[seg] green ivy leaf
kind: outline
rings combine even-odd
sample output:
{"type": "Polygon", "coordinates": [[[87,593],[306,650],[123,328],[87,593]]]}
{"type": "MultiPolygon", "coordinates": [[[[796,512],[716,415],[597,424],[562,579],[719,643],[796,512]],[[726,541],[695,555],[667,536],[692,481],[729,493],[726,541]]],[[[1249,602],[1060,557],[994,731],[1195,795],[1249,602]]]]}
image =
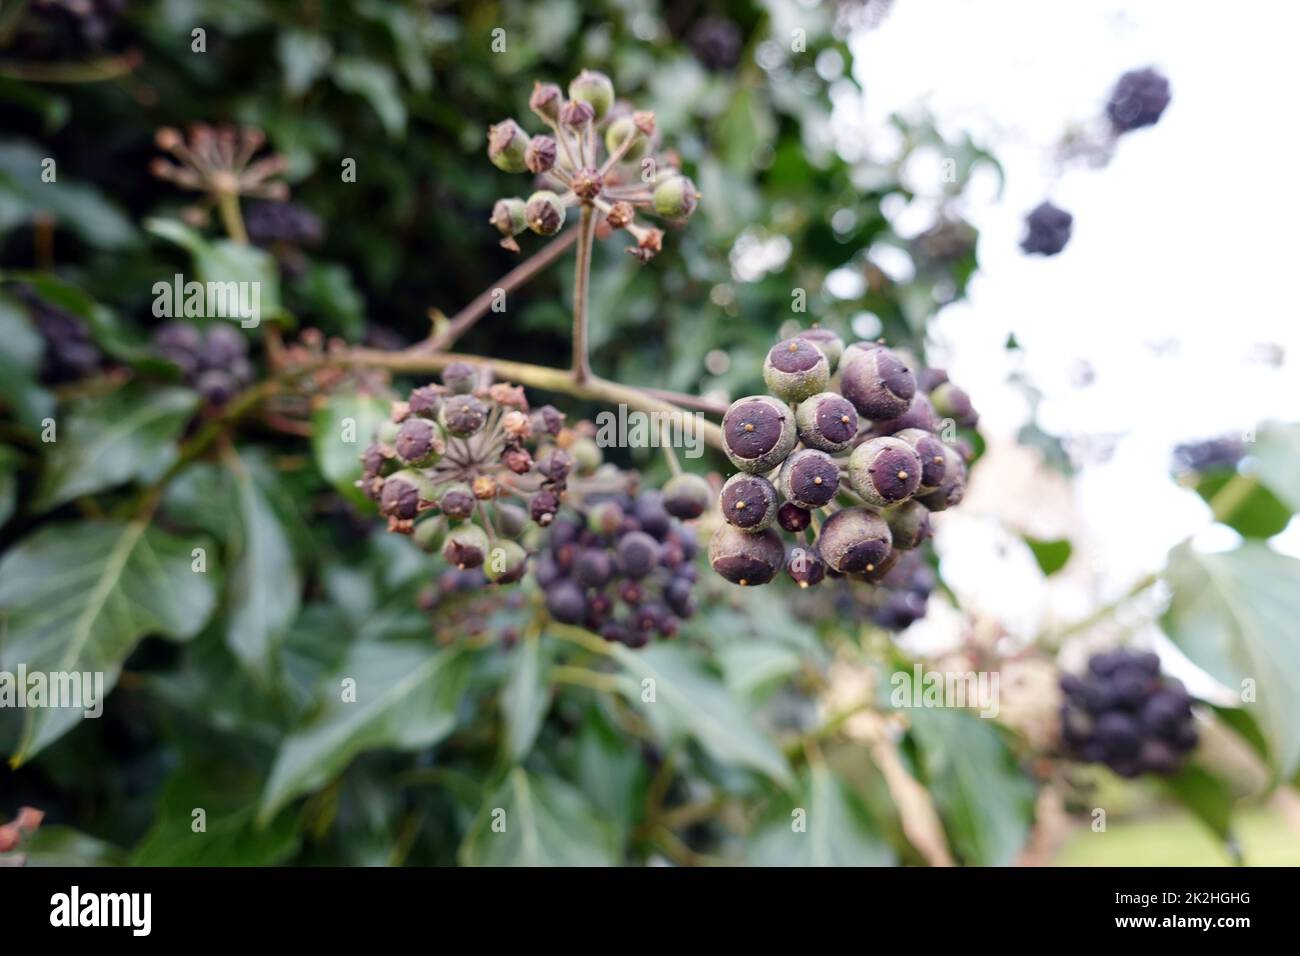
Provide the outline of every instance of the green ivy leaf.
{"type": "Polygon", "coordinates": [[[11,296],[0,291],[0,407],[8,410],[15,420],[32,431],[39,431],[43,419],[52,415],[55,407],[54,396],[39,384],[38,377],[45,347],[42,337],[30,322],[26,307],[11,296]]]}
{"type": "Polygon", "coordinates": [[[503,751],[505,756],[511,763],[517,763],[527,756],[532,747],[550,704],[551,690],[548,677],[549,661],[543,659],[544,652],[539,637],[529,636],[520,641],[510,654],[509,673],[502,691],[502,713],[504,721],[503,751]]]}
{"type": "Polygon", "coordinates": [[[26,861],[25,865],[31,867],[113,867],[125,865],[127,856],[120,848],[69,827],[57,825],[43,825],[30,838],[23,851],[26,861]]]}
{"type": "Polygon", "coordinates": [[[1264,425],[1259,431],[1256,442],[1250,452],[1255,461],[1255,472],[1263,483],[1290,508],[1291,512],[1300,512],[1300,490],[1296,478],[1300,471],[1300,424],[1284,424],[1271,422],[1264,425]]]}
{"type": "MultiPolygon", "coordinates": [[[[155,218],[144,221],[145,229],[152,234],[181,246],[191,254],[196,275],[184,277],[185,281],[224,283],[232,282],[253,284],[258,288],[258,320],[275,320],[283,315],[280,290],[279,269],[275,259],[269,252],[256,246],[224,238],[211,240],[177,220],[155,218]]],[[[245,316],[204,316],[208,319],[244,320],[245,316]]]]}
{"type": "Polygon", "coordinates": [[[889,866],[895,863],[894,852],[881,837],[861,802],[821,761],[802,775],[798,803],[783,799],[751,839],[746,854],[749,863],[760,866],[889,866]]]}
{"type": "Polygon", "coordinates": [[[282,744],[261,801],[258,820],[265,825],[292,798],[320,787],[342,771],[356,755],[370,749],[389,748],[408,751],[430,746],[445,738],[455,727],[457,710],[467,672],[466,660],[456,649],[434,650],[425,644],[366,642],[354,646],[335,675],[320,687],[319,710],[301,727],[288,736],[282,744]],[[354,681],[355,700],[344,700],[344,680],[354,681]]]}
{"type": "Polygon", "coordinates": [[[919,753],[919,762],[953,847],[965,864],[979,866],[1010,866],[1028,838],[1035,797],[1034,786],[1018,765],[992,722],[963,711],[939,708],[914,708],[907,711],[911,722],[911,735],[919,753]]]}
{"type": "Polygon", "coordinates": [[[15,512],[17,497],[17,477],[20,458],[16,450],[9,446],[0,446],[0,526],[6,524],[15,512]]]}
{"type": "Polygon", "coordinates": [[[328,39],[321,35],[298,30],[288,29],[280,32],[276,39],[277,53],[283,75],[284,87],[289,96],[296,97],[307,91],[324,72],[332,55],[332,48],[328,39]]]}
{"type": "Polygon", "coordinates": [[[331,396],[314,414],[312,445],[318,468],[327,481],[340,493],[355,503],[369,506],[369,501],[356,485],[362,474],[360,456],[373,439],[376,428],[389,417],[390,410],[388,401],[366,394],[339,394],[331,396]]]}
{"type": "Polygon", "coordinates": [[[1252,680],[1256,699],[1242,705],[1254,718],[1268,743],[1272,765],[1281,777],[1289,776],[1300,764],[1300,645],[1294,638],[1296,621],[1300,619],[1300,561],[1273,551],[1262,543],[1248,542],[1233,551],[1202,555],[1184,544],[1171,552],[1167,575],[1174,594],[1163,622],[1166,632],[1192,661],[1232,691],[1239,692],[1252,680]]]}
{"type": "Polygon", "coordinates": [[[275,665],[276,641],[293,622],[298,612],[301,588],[301,581],[288,536],[279,516],[268,500],[262,488],[270,479],[256,473],[262,469],[255,462],[241,462],[232,470],[238,509],[238,524],[233,528],[229,548],[230,580],[226,643],[247,669],[265,685],[269,685],[275,665]]]}
{"type": "Polygon", "coordinates": [[[645,797],[650,770],[638,749],[627,746],[626,740],[601,712],[599,704],[592,704],[577,735],[571,761],[571,776],[600,816],[618,825],[625,834],[644,813],[645,797]]]}
{"type": "Polygon", "coordinates": [[[58,426],[57,440],[51,443],[45,469],[31,504],[36,512],[48,510],[82,495],[93,494],[135,480],[148,482],[157,479],[178,459],[176,440],[198,407],[198,399],[194,392],[178,388],[146,389],[135,384],[103,396],[82,399],[73,404],[58,426]]]}
{"type": "MultiPolygon", "coordinates": [[[[186,641],[200,631],[215,607],[217,573],[210,563],[205,573],[193,571],[191,551],[199,542],[176,538],[141,523],[106,522],[48,525],[15,546],[0,563],[0,629],[6,635],[0,653],[7,671],[23,663],[29,672],[103,672],[105,693],[113,687],[124,660],[144,635],[155,634],[186,641]]],[[[22,736],[11,762],[17,767],[78,723],[84,710],[74,708],[26,708],[22,736]]]]}
{"type": "Polygon", "coordinates": [[[581,793],[559,778],[531,774],[518,767],[511,771],[498,789],[484,802],[459,851],[460,863],[467,866],[612,866],[619,863],[618,850],[613,829],[597,817],[581,793]]]}
{"type": "Polygon", "coordinates": [[[1072,545],[1068,539],[1044,540],[1025,535],[1023,539],[1030,549],[1043,574],[1049,576],[1062,569],[1068,562],[1072,553],[1072,545]]]}
{"type": "Polygon", "coordinates": [[[1199,766],[1190,763],[1175,776],[1164,779],[1163,783],[1167,789],[1220,839],[1230,846],[1232,842],[1231,821],[1234,800],[1230,785],[1199,766]]]}
{"type": "MultiPolygon", "coordinates": [[[[1292,511],[1269,488],[1262,485],[1255,485],[1248,488],[1248,493],[1223,516],[1223,522],[1246,538],[1266,539],[1284,530],[1291,519],[1292,511]]],[[[1213,503],[1216,495],[1233,480],[1241,480],[1235,472],[1221,473],[1200,476],[1196,481],[1195,489],[1198,495],[1209,504],[1213,503]]]]}
{"type": "Polygon", "coordinates": [[[170,777],[160,797],[153,825],[131,855],[132,866],[275,866],[287,862],[296,852],[301,840],[295,815],[287,812],[279,814],[265,831],[256,832],[254,820],[261,776],[226,761],[210,761],[192,766],[183,765],[170,777]],[[203,811],[203,830],[194,830],[196,808],[203,811]]]}
{"type": "Polygon", "coordinates": [[[709,755],[723,763],[748,767],[772,778],[785,786],[792,781],[789,765],[776,745],[757,728],[723,683],[707,669],[698,653],[679,645],[656,644],[636,651],[620,646],[613,648],[613,656],[637,682],[630,696],[641,705],[652,721],[671,730],[684,731],[694,738],[709,755]],[[643,688],[653,688],[654,702],[643,702],[643,688]]]}
{"type": "Polygon", "coordinates": [[[331,67],[331,75],[336,85],[345,92],[359,95],[365,99],[378,116],[391,139],[398,139],[404,134],[407,121],[407,112],[395,74],[388,66],[375,60],[354,56],[346,56],[337,58],[331,67]]]}

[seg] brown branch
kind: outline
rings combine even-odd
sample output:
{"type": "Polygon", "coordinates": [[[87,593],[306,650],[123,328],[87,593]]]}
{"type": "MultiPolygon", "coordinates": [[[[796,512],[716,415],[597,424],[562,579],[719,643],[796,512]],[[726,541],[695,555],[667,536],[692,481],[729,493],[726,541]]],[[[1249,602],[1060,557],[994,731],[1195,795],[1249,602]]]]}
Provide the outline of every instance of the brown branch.
{"type": "Polygon", "coordinates": [[[508,293],[529,281],[538,273],[562,256],[577,241],[579,229],[575,227],[564,233],[510,271],[491,287],[485,290],[451,318],[444,329],[437,331],[427,340],[415,346],[413,351],[431,352],[445,349],[455,342],[489,311],[499,290],[508,293]]]}

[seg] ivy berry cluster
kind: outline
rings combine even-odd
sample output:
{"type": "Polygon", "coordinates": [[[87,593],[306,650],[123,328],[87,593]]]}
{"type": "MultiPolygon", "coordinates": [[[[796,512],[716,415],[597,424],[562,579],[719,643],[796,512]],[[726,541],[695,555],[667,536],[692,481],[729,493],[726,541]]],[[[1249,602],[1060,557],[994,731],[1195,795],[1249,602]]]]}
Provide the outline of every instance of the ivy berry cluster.
{"type": "Polygon", "coordinates": [[[1155,654],[1121,650],[1091,656],[1085,675],[1063,675],[1060,684],[1065,696],[1061,714],[1063,741],[1073,757],[1084,762],[1103,763],[1122,777],[1132,778],[1148,772],[1163,775],[1174,774],[1197,742],[1190,697],[1179,681],[1161,674],[1159,658],[1155,654]]]}
{"type": "Polygon", "coordinates": [[[681,622],[695,614],[693,588],[698,574],[692,560],[698,551],[694,532],[675,519],[665,507],[662,494],[652,489],[634,493],[600,495],[580,510],[567,510],[555,521],[538,556],[535,578],[544,591],[547,611],[558,622],[582,626],[608,639],[637,649],[656,637],[673,637],[681,622]]]}
{"type": "Polygon", "coordinates": [[[601,230],[626,230],[636,242],[627,250],[643,262],[653,257],[662,247],[663,231],[636,221],[637,209],[649,209],[666,220],[679,222],[691,217],[700,199],[694,184],[665,156],[656,156],[657,138],[654,114],[615,100],[615,90],[608,75],[585,69],[569,83],[567,100],[558,84],[537,82],[529,101],[530,110],[549,128],[550,134],[528,135],[515,119],[506,119],[488,129],[488,158],[497,168],[510,173],[530,173],[537,177],[538,187],[528,198],[510,197],[496,201],[490,220],[503,236],[502,246],[518,252],[517,236],[528,230],[545,237],[557,234],[565,224],[567,210],[578,205],[593,207],[600,215],[601,230]]]}
{"type": "Polygon", "coordinates": [[[961,451],[939,437],[946,416],[954,424],[973,427],[978,419],[967,395],[947,380],[946,372],[921,368],[913,358],[876,342],[845,343],[831,331],[813,327],[773,346],[762,369],[770,395],[752,395],[733,402],[721,421],[724,449],[738,472],[725,481],[720,496],[721,523],[709,544],[709,560],[715,572],[740,586],[771,582],[783,566],[801,587],[816,585],[829,574],[877,584],[899,560],[901,552],[917,548],[931,535],[930,514],[959,504],[965,490],[967,463],[961,451]],[[788,559],[780,530],[790,534],[796,543],[788,559]]]}
{"type": "Polygon", "coordinates": [[[158,327],[153,336],[154,346],[162,356],[178,368],[183,381],[198,392],[208,405],[219,408],[227,404],[238,392],[252,383],[256,374],[248,354],[248,342],[242,333],[229,324],[215,322],[204,330],[191,323],[173,321],[158,327]]]}
{"type": "Polygon", "coordinates": [[[601,452],[592,439],[565,427],[563,414],[550,405],[531,410],[522,388],[506,383],[485,384],[477,366],[457,361],[443,371],[441,384],[433,383],[413,389],[406,401],[394,403],[392,413],[362,456],[361,490],[376,503],[391,531],[412,535],[422,548],[438,551],[456,569],[482,568],[488,580],[499,583],[515,582],[525,574],[527,554],[518,540],[530,523],[544,527],[554,521],[572,474],[591,474],[601,465],[601,452]]]}

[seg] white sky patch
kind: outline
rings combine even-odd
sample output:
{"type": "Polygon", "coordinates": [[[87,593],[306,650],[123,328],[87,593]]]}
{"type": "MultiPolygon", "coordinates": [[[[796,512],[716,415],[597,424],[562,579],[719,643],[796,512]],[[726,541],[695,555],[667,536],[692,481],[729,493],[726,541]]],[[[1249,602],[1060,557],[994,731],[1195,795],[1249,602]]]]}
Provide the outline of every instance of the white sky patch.
{"type": "MultiPolygon", "coordinates": [[[[1292,49],[1300,28],[1300,5],[1271,3],[1047,4],[1037,0],[1012,0],[992,5],[969,0],[898,2],[880,29],[853,36],[854,75],[865,91],[860,99],[836,96],[836,116],[865,138],[868,156],[884,162],[898,155],[899,135],[887,122],[890,113],[930,114],[950,139],[968,131],[1002,161],[1008,179],[1000,201],[993,172],[980,170],[960,209],[980,230],[979,268],[966,301],[943,310],[931,326],[932,349],[975,402],[986,430],[1009,437],[1025,422],[1029,405],[1007,377],[1021,369],[1043,393],[1039,420],[1054,433],[1101,436],[1109,459],[1085,467],[1074,483],[1093,565],[1109,590],[1163,565],[1169,547],[1208,527],[1208,508],[1168,476],[1172,448],[1181,442],[1247,431],[1264,419],[1300,421],[1300,310],[1287,286],[1295,269],[1300,203],[1292,167],[1300,149],[1293,98],[1300,85],[1300,61],[1292,49]],[[1095,123],[1119,74],[1150,64],[1170,77],[1173,101],[1157,126],[1123,136],[1107,168],[1055,167],[1054,148],[1067,126],[1095,123]],[[1047,197],[1075,215],[1070,245],[1056,258],[1026,257],[1018,248],[1025,213],[1047,197]],[[1271,367],[1257,353],[1270,342],[1281,348],[1282,364],[1271,367]],[[1002,347],[1012,332],[1025,349],[1019,355],[1002,347]]],[[[1016,579],[1005,560],[962,561],[961,549],[996,543],[977,533],[962,533],[963,542],[944,549],[944,571],[959,576],[956,585],[1016,616],[1016,579]]],[[[886,197],[881,209],[903,236],[928,227],[943,187],[935,157],[922,152],[904,165],[903,178],[919,195],[886,197]]],[[[1300,526],[1295,521],[1273,544],[1300,555],[1300,526]]],[[[1222,530],[1204,532],[1198,543],[1212,542],[1222,530]]]]}

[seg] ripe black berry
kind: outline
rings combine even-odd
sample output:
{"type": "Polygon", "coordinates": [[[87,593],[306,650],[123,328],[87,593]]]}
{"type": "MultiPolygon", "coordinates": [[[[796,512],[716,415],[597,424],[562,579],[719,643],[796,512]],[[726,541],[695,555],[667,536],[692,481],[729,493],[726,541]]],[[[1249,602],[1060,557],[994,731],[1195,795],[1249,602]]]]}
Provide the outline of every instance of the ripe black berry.
{"type": "Polygon", "coordinates": [[[881,507],[906,500],[916,492],[920,484],[922,467],[919,457],[911,445],[895,437],[880,437],[871,439],[854,449],[848,464],[849,481],[854,489],[868,505],[881,507]]]}
{"type": "Polygon", "coordinates": [[[674,517],[685,520],[697,518],[709,507],[713,498],[713,491],[707,480],[697,474],[683,473],[672,477],[663,488],[662,502],[665,510],[674,517]]]}
{"type": "Polygon", "coordinates": [[[1071,235],[1073,216],[1049,202],[1044,201],[1026,216],[1027,233],[1021,244],[1022,250],[1029,254],[1040,254],[1046,256],[1056,255],[1065,247],[1071,235]]]}
{"type": "Polygon", "coordinates": [[[747,533],[728,524],[721,524],[715,531],[709,547],[709,561],[714,571],[730,582],[744,586],[761,585],[771,582],[784,563],[784,550],[779,535],[771,529],[756,533],[747,533]]]}
{"type": "Polygon", "coordinates": [[[616,550],[616,558],[619,568],[623,574],[631,578],[642,578],[649,574],[659,562],[661,551],[659,543],[648,534],[639,531],[624,535],[618,543],[616,550]]]}
{"type": "Polygon", "coordinates": [[[917,390],[914,374],[897,354],[882,346],[870,349],[852,348],[846,351],[842,359],[840,390],[861,415],[871,420],[881,420],[895,418],[905,412],[917,390]]]}
{"type": "Polygon", "coordinates": [[[750,396],[736,401],[729,408],[722,421],[723,441],[727,455],[737,468],[752,473],[766,473],[782,461],[793,450],[797,437],[792,414],[785,404],[769,396],[750,396]]]}
{"type": "Polygon", "coordinates": [[[840,478],[839,465],[827,453],[814,449],[801,449],[791,454],[785,461],[780,471],[779,480],[781,491],[788,501],[810,510],[818,508],[831,502],[838,491],[840,478]]]}
{"type": "Polygon", "coordinates": [[[1121,776],[1134,777],[1143,773],[1170,774],[1177,771],[1185,754],[1196,745],[1197,739],[1190,698],[1179,682],[1161,676],[1156,655],[1119,650],[1092,656],[1086,675],[1065,675],[1060,682],[1066,698],[1062,708],[1062,739],[1071,754],[1082,761],[1104,763],[1121,776]]]}
{"type": "Polygon", "coordinates": [[[545,598],[548,613],[559,622],[571,624],[579,624],[585,619],[587,607],[585,595],[579,586],[568,580],[559,580],[547,590],[545,598]]]}
{"type": "Polygon", "coordinates": [[[745,531],[758,532],[769,527],[775,517],[779,500],[776,489],[765,477],[741,472],[731,477],[723,486],[720,497],[721,510],[725,520],[732,525],[745,531]]]}
{"type": "Polygon", "coordinates": [[[1157,123],[1171,99],[1170,84],[1164,76],[1153,69],[1148,68],[1125,73],[1121,76],[1112,93],[1106,109],[1109,119],[1117,132],[1124,133],[1157,123]]]}
{"type": "Polygon", "coordinates": [[[777,516],[777,522],[782,529],[792,533],[799,533],[806,529],[811,521],[810,511],[791,502],[787,502],[778,509],[777,516]]]}
{"type": "Polygon", "coordinates": [[[849,447],[857,433],[859,422],[858,414],[852,403],[842,396],[833,392],[822,392],[808,398],[800,403],[795,414],[798,435],[808,447],[831,453],[839,452],[849,447]]]}
{"type": "Polygon", "coordinates": [[[792,549],[786,565],[787,574],[802,588],[806,588],[817,585],[826,577],[826,566],[816,548],[807,548],[797,547],[792,549]]]}
{"type": "Polygon", "coordinates": [[[823,559],[832,570],[847,574],[874,570],[875,566],[887,559],[891,548],[891,534],[885,521],[877,514],[865,508],[851,508],[836,512],[822,525],[817,544],[823,559]]]}

